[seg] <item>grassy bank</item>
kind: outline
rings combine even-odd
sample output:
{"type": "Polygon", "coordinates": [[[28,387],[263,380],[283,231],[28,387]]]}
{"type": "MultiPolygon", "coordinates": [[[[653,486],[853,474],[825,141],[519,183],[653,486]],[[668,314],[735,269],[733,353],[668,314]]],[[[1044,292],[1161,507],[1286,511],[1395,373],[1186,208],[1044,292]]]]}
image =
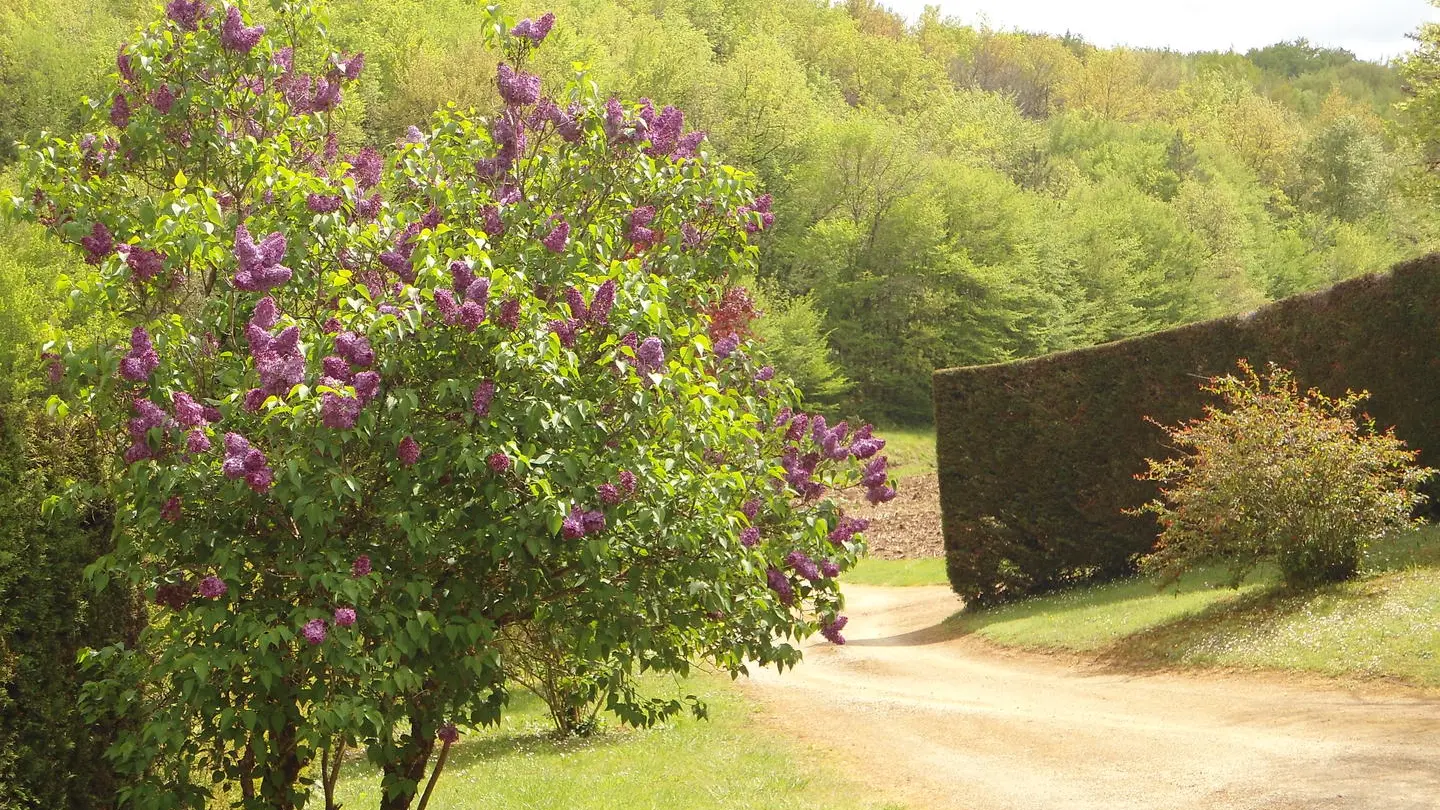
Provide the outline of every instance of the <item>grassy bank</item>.
{"type": "MultiPolygon", "coordinates": [[[[797,810],[903,810],[899,805],[865,802],[835,764],[757,729],[754,711],[725,678],[706,675],[685,681],[682,692],[700,694],[710,706],[710,721],[686,719],[652,730],[609,729],[588,739],[557,741],[551,737],[543,705],[526,693],[517,692],[501,726],[467,734],[456,745],[428,806],[445,810],[585,810],[684,808],[688,810],[733,810],[750,807],[770,807],[797,810]]],[[[352,807],[376,806],[380,778],[362,762],[353,762],[342,776],[338,798],[352,807]]]]}
{"type": "Polygon", "coordinates": [[[1224,588],[1225,573],[1219,569],[1197,571],[1184,579],[1178,588],[1158,589],[1155,580],[1140,578],[1034,598],[988,610],[959,613],[948,622],[956,629],[1003,645],[1094,653],[1108,660],[1135,666],[1225,666],[1292,670],[1339,676],[1394,677],[1425,686],[1440,686],[1440,531],[1434,527],[1379,543],[1368,553],[1360,579],[1297,594],[1280,589],[1274,570],[1258,570],[1237,589],[1224,588]]]}
{"type": "Polygon", "coordinates": [[[936,469],[935,429],[931,427],[920,428],[908,427],[877,427],[875,433],[886,440],[886,448],[881,452],[889,458],[889,465],[896,478],[902,480],[911,476],[934,473],[936,469]]]}
{"type": "Polygon", "coordinates": [[[845,573],[842,581],[847,584],[887,586],[947,585],[944,557],[890,560],[874,558],[863,558],[855,568],[845,573]]]}

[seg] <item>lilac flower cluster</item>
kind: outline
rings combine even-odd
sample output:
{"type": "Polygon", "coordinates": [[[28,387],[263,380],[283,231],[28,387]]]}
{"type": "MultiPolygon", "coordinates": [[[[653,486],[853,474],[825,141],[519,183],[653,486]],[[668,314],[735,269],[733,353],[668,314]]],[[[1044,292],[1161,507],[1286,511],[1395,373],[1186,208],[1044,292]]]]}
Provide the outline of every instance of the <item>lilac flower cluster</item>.
{"type": "Polygon", "coordinates": [[[637,486],[637,480],[634,474],[627,470],[621,470],[617,477],[618,485],[614,483],[602,483],[597,488],[597,492],[604,503],[608,505],[617,505],[635,494],[637,486]]]}
{"type": "Polygon", "coordinates": [[[604,531],[606,524],[604,513],[594,510],[583,510],[580,506],[574,505],[562,522],[562,535],[567,539],[578,539],[604,531]]]}
{"type": "Polygon", "coordinates": [[[464,262],[456,261],[450,267],[454,289],[459,295],[459,301],[452,289],[442,288],[435,291],[434,296],[436,307],[446,324],[462,326],[472,332],[486,319],[491,283],[488,277],[477,278],[464,262]]]}
{"type": "Polygon", "coordinates": [[[738,336],[731,334],[721,338],[713,344],[713,349],[717,358],[721,359],[725,359],[729,357],[738,349],[740,342],[738,336]]]}
{"type": "Polygon", "coordinates": [[[521,308],[521,303],[518,297],[508,297],[501,302],[500,310],[495,319],[496,324],[512,331],[518,328],[521,308]]]}
{"type": "Polygon", "coordinates": [[[206,0],[170,0],[166,7],[166,16],[186,31],[197,31],[199,19],[210,12],[206,0]]]}
{"type": "Polygon", "coordinates": [[[530,40],[532,45],[539,45],[546,37],[550,31],[555,21],[554,13],[547,12],[536,20],[523,19],[511,29],[510,35],[514,37],[522,37],[530,40]]]}
{"type": "Polygon", "coordinates": [[[759,543],[761,538],[761,533],[758,527],[751,526],[744,529],[739,536],[739,540],[742,545],[747,548],[753,547],[759,543]]]}
{"type": "Polygon", "coordinates": [[[744,503],[741,508],[741,512],[745,515],[747,519],[754,521],[760,510],[762,503],[759,498],[751,498],[744,503]]]}
{"type": "Polygon", "coordinates": [[[512,462],[509,456],[503,452],[498,451],[491,454],[487,457],[487,464],[494,472],[502,474],[506,472],[510,469],[512,462]]]}
{"type": "Polygon", "coordinates": [[[162,252],[126,245],[120,245],[116,250],[130,269],[134,280],[138,282],[147,282],[158,276],[163,269],[163,263],[166,257],[162,252]]]}
{"type": "Polygon", "coordinates": [[[795,596],[794,591],[789,578],[784,573],[774,566],[768,566],[766,574],[768,587],[776,593],[783,605],[793,605],[795,596]]]}
{"type": "Polygon", "coordinates": [[[239,8],[235,6],[229,6],[220,30],[220,42],[224,49],[247,55],[257,45],[265,30],[264,25],[246,26],[243,21],[239,8]]]}
{"type": "Polygon", "coordinates": [[[149,100],[151,105],[162,115],[168,115],[172,109],[176,97],[168,84],[164,84],[150,95],[149,100]]]}
{"type": "Polygon", "coordinates": [[[497,83],[502,100],[508,105],[514,106],[535,104],[539,99],[541,82],[538,76],[513,69],[510,65],[502,62],[497,65],[497,83]]]}
{"type": "Polygon", "coordinates": [[[581,324],[579,320],[572,318],[567,319],[553,319],[547,323],[547,330],[555,334],[564,348],[574,348],[578,333],[578,329],[581,324]]]}
{"type": "Polygon", "coordinates": [[[267,296],[258,303],[245,330],[252,358],[260,378],[261,386],[248,392],[245,399],[245,410],[257,411],[269,396],[283,397],[295,386],[303,381],[306,368],[305,357],[299,346],[300,329],[295,326],[286,327],[276,336],[269,331],[278,323],[280,312],[272,297],[267,296]]]}
{"type": "Polygon", "coordinates": [[[683,134],[684,120],[683,112],[672,106],[666,106],[658,115],[654,111],[653,106],[648,99],[642,99],[639,116],[645,125],[646,136],[651,144],[644,151],[648,156],[657,157],[688,158],[693,156],[699,144],[705,137],[705,133],[700,131],[683,134]]]}
{"type": "Polygon", "coordinates": [[[125,129],[129,125],[131,117],[131,109],[125,93],[117,93],[112,102],[109,117],[110,123],[118,129],[125,129]]]}
{"type": "Polygon", "coordinates": [[[148,399],[138,398],[132,400],[132,408],[137,415],[128,420],[127,427],[131,440],[131,444],[124,454],[125,461],[131,464],[156,456],[148,442],[149,431],[156,428],[167,429],[174,423],[163,410],[148,399]]]}
{"type": "Polygon", "coordinates": [[[371,560],[368,556],[362,554],[355,558],[352,564],[351,575],[356,578],[366,576],[372,572],[372,564],[371,560]]]}
{"type": "Polygon", "coordinates": [[[478,384],[472,395],[472,408],[477,417],[485,417],[489,415],[496,388],[494,381],[487,379],[478,384]]]}
{"type": "Polygon", "coordinates": [[[383,160],[379,153],[371,147],[365,147],[358,153],[346,159],[351,166],[346,172],[346,176],[352,177],[360,190],[367,190],[379,184],[383,167],[383,160]]]}
{"type": "Polygon", "coordinates": [[[649,248],[658,242],[663,236],[650,227],[656,217],[656,209],[652,206],[642,206],[632,210],[627,217],[627,227],[626,238],[639,250],[649,248]]]}
{"type": "Polygon", "coordinates": [[[88,264],[97,265],[115,251],[115,243],[112,235],[107,226],[100,222],[94,222],[92,226],[90,233],[80,239],[80,243],[86,254],[85,260],[88,264]]]}
{"type": "Polygon", "coordinates": [[[821,457],[819,453],[807,453],[802,456],[796,447],[788,447],[781,459],[781,465],[786,473],[785,481],[792,487],[806,500],[813,500],[821,496],[825,490],[825,485],[813,478],[821,457]]]}
{"type": "Polygon", "coordinates": [[[222,472],[227,478],[234,479],[243,478],[254,491],[263,494],[273,485],[274,475],[263,452],[253,447],[247,439],[238,433],[230,432],[224,435],[225,458],[222,464],[222,472]]]}
{"type": "Polygon", "coordinates": [[[771,194],[766,194],[759,197],[752,206],[742,206],[736,209],[736,214],[744,220],[747,232],[754,233],[771,227],[774,222],[774,215],[770,210],[773,202],[771,194]],[[749,216],[752,212],[760,215],[758,220],[749,216]]]}
{"type": "Polygon", "coordinates": [[[774,366],[767,365],[758,370],[754,378],[758,382],[767,382],[773,379],[775,372],[774,366]]]}
{"type": "Polygon", "coordinates": [[[848,617],[843,616],[839,616],[835,619],[822,625],[821,634],[832,643],[838,645],[843,645],[847,642],[841,632],[848,622],[848,617]]]}
{"type": "Polygon", "coordinates": [[[421,223],[413,222],[408,225],[396,235],[394,245],[388,250],[381,253],[378,258],[383,265],[406,283],[413,283],[416,278],[416,272],[411,263],[411,259],[415,246],[415,240],[422,230],[421,223]]]}
{"type": "Polygon", "coordinates": [[[562,217],[553,228],[541,241],[544,246],[553,253],[562,253],[565,249],[568,242],[571,228],[568,222],[562,217]]]}
{"type": "Polygon", "coordinates": [[[304,638],[309,644],[313,646],[318,645],[324,642],[328,634],[328,626],[324,619],[317,618],[309,621],[304,624],[301,631],[304,638]]]}
{"type": "Polygon", "coordinates": [[[177,496],[172,496],[163,504],[160,512],[161,518],[169,522],[174,523],[179,521],[182,515],[182,507],[180,498],[177,496]]]}
{"type": "Polygon", "coordinates": [[[336,194],[325,194],[309,193],[306,198],[307,209],[312,213],[321,214],[332,213],[338,210],[343,202],[343,196],[336,194]]]}
{"type": "Polygon", "coordinates": [[[233,280],[234,286],[241,290],[251,292],[264,292],[288,282],[292,275],[292,270],[280,264],[286,251],[286,241],[284,235],[278,232],[271,233],[258,243],[254,241],[245,226],[241,224],[237,227],[234,252],[239,268],[233,280]]]}
{"type": "Polygon", "coordinates": [[[421,454],[421,449],[417,441],[412,436],[407,435],[400,442],[397,448],[397,459],[405,466],[412,466],[418,462],[421,454]]]}
{"type": "Polygon", "coordinates": [[[160,361],[147,331],[142,326],[136,326],[132,331],[130,341],[130,352],[121,360],[119,372],[124,379],[134,382],[145,382],[159,365],[160,361]]]}
{"type": "Polygon", "coordinates": [[[457,727],[452,723],[445,723],[439,727],[436,733],[436,737],[443,743],[447,745],[455,743],[458,739],[460,735],[457,727]]]}
{"type": "Polygon", "coordinates": [[[335,392],[325,392],[322,397],[321,416],[323,425],[333,429],[348,429],[354,426],[362,409],[377,396],[380,380],[380,374],[372,370],[356,372],[351,366],[365,368],[375,363],[375,356],[367,337],[348,331],[339,331],[334,340],[336,354],[329,355],[322,359],[322,373],[321,384],[333,388],[354,387],[355,397],[335,392]]]}
{"type": "Polygon", "coordinates": [[[635,351],[637,360],[637,369],[641,375],[658,373],[664,364],[665,356],[662,342],[658,337],[652,336],[641,341],[635,351]]]}
{"type": "Polygon", "coordinates": [[[214,599],[218,598],[226,593],[228,589],[227,584],[222,580],[212,575],[204,578],[201,582],[198,589],[201,596],[208,599],[214,599]]]}
{"type": "Polygon", "coordinates": [[[335,609],[333,616],[335,624],[342,627],[350,627],[355,624],[357,617],[356,611],[348,606],[335,609]]]}
{"type": "Polygon", "coordinates": [[[798,550],[793,550],[786,555],[785,564],[800,576],[812,582],[816,582],[821,579],[821,572],[816,563],[806,554],[798,550]]]}
{"type": "Polygon", "coordinates": [[[829,533],[828,538],[832,543],[839,545],[851,541],[856,534],[864,532],[869,526],[868,520],[861,518],[854,518],[847,516],[842,516],[836,527],[829,533]]]}

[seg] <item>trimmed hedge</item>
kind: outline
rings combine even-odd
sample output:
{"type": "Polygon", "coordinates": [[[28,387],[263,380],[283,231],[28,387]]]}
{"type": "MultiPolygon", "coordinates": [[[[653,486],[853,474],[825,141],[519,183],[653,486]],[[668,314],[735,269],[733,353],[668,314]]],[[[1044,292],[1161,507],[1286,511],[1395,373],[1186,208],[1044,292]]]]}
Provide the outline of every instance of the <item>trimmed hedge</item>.
{"type": "Polygon", "coordinates": [[[1150,550],[1159,531],[1152,518],[1122,514],[1156,496],[1155,484],[1136,480],[1146,458],[1170,456],[1163,432],[1144,417],[1171,424],[1200,416],[1205,400],[1198,387],[1205,378],[1234,371],[1237,358],[1249,358],[1259,369],[1270,360],[1294,371],[1301,385],[1336,395],[1348,389],[1371,391],[1369,410],[1380,427],[1395,425],[1397,436],[1422,452],[1421,462],[1440,467],[1424,450],[1440,456],[1440,253],[1396,266],[1389,273],[1353,279],[1323,291],[1284,299],[1252,313],[1199,323],[1138,338],[1018,362],[937,371],[934,388],[942,514],[949,579],[956,592],[974,605],[999,602],[1085,580],[1111,578],[1133,572],[1137,556],[1150,550]]]}

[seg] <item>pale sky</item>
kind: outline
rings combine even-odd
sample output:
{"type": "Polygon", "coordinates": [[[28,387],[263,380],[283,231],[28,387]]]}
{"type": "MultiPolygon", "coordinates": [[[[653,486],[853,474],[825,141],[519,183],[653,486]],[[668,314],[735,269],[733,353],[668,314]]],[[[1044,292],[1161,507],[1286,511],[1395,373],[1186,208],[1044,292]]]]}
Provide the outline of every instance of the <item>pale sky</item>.
{"type": "Polygon", "coordinates": [[[1421,0],[927,0],[879,0],[884,5],[914,21],[926,4],[940,5],[943,15],[970,24],[986,22],[993,28],[1062,34],[1069,30],[1100,46],[1168,47],[1180,51],[1247,49],[1302,37],[1318,45],[1346,48],[1364,59],[1382,61],[1410,50],[1413,42],[1405,37],[1425,21],[1440,22],[1440,10],[1421,0]]]}

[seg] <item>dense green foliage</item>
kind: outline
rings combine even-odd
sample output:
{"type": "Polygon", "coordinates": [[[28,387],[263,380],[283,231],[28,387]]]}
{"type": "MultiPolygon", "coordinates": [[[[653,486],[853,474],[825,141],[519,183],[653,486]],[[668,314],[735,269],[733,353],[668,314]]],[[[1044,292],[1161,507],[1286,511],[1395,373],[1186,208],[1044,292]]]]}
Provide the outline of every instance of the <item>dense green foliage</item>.
{"type": "MultiPolygon", "coordinates": [[[[1420,150],[1385,127],[1401,91],[1397,71],[1300,41],[1240,54],[1191,54],[1094,48],[1080,40],[976,29],[927,14],[912,26],[865,0],[830,7],[812,0],[565,0],[552,7],[563,22],[536,68],[547,82],[566,80],[579,60],[602,91],[684,107],[726,160],[753,171],[776,200],[779,226],[763,245],[760,274],[775,306],[805,331],[784,330],[806,348],[788,356],[809,393],[871,418],[928,421],[931,369],[1038,355],[1235,312],[1418,255],[1436,244],[1436,222],[1412,179],[1420,150]],[[831,358],[809,349],[818,343],[833,352],[837,375],[816,364],[831,358]]],[[[370,67],[339,112],[342,146],[391,141],[441,103],[482,104],[493,98],[494,57],[481,46],[484,21],[472,0],[330,0],[339,45],[366,53],[370,67]]],[[[0,19],[0,142],[41,126],[64,131],[77,121],[63,99],[93,84],[143,0],[4,0],[0,19]]],[[[524,2],[514,12],[549,10],[524,2]]]]}
{"type": "Polygon", "coordinates": [[[43,416],[43,375],[39,347],[58,299],[52,293],[57,277],[78,265],[59,247],[45,241],[39,228],[0,227],[8,251],[0,255],[0,606],[0,756],[0,807],[84,810],[106,806],[114,799],[115,774],[99,760],[116,729],[86,723],[78,710],[80,677],[73,663],[79,650],[134,636],[144,614],[122,589],[97,598],[81,580],[82,569],[112,548],[109,517],[104,510],[90,510],[72,519],[46,518],[41,510],[51,491],[73,479],[94,479],[96,452],[83,430],[68,429],[43,416]]]}
{"type": "Polygon", "coordinates": [[[1174,449],[1147,417],[1169,425],[1201,416],[1205,399],[1196,382],[1229,371],[1239,357],[1290,367],[1302,384],[1328,391],[1365,390],[1373,394],[1369,410],[1378,425],[1395,426],[1397,436],[1426,456],[1440,448],[1440,423],[1433,418],[1440,395],[1440,329],[1440,259],[1430,258],[1399,265],[1388,274],[1350,280],[1322,292],[1285,299],[1246,316],[1233,316],[1100,346],[1015,363],[941,371],[935,375],[938,460],[949,577],[958,594],[978,603],[1000,601],[1090,578],[1106,578],[1132,571],[1137,557],[1151,551],[1158,530],[1153,520],[1122,514],[1156,497],[1156,485],[1134,478],[1145,470],[1145,458],[1167,458],[1174,449]]]}
{"type": "Polygon", "coordinates": [[[1221,404],[1206,407],[1204,418],[1163,429],[1180,456],[1150,461],[1142,478],[1162,484],[1162,494],[1140,510],[1154,514],[1162,529],[1155,551],[1141,561],[1144,567],[1161,572],[1168,583],[1199,567],[1216,563],[1228,568],[1234,588],[1262,561],[1275,561],[1286,585],[1301,587],[1353,578],[1368,544],[1390,532],[1411,527],[1413,510],[1424,500],[1417,488],[1435,472],[1415,465],[1415,455],[1388,431],[1380,432],[1357,412],[1368,396],[1350,391],[1335,399],[1313,389],[1302,394],[1291,373],[1273,365],[1263,378],[1243,359],[1239,376],[1227,375],[1208,381],[1201,390],[1218,398],[1221,404]]]}

